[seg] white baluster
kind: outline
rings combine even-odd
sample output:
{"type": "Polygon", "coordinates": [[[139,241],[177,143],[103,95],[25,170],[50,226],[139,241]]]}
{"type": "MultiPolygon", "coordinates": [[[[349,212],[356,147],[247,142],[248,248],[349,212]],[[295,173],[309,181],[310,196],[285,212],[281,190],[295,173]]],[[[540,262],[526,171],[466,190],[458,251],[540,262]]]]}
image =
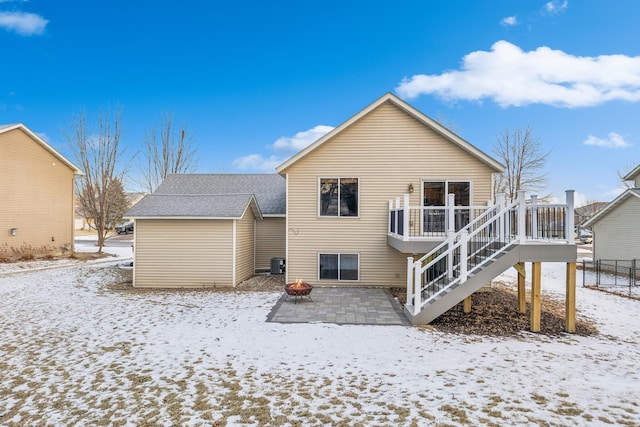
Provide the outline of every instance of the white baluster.
{"type": "Polygon", "coordinates": [[[410,195],[408,194],[404,194],[404,208],[403,213],[404,217],[403,219],[405,233],[404,231],[404,240],[408,240],[411,235],[410,224],[410,195]]]}
{"type": "Polygon", "coordinates": [[[532,223],[532,238],[537,240],[538,236],[538,225],[537,204],[537,195],[532,195],[531,197],[531,201],[532,209],[531,207],[532,223]]]}
{"type": "Polygon", "coordinates": [[[406,295],[407,300],[407,304],[412,304],[413,294],[413,288],[414,288],[412,280],[413,280],[413,276],[414,258],[412,257],[407,257],[407,297],[406,295]]]}
{"type": "Polygon", "coordinates": [[[525,242],[526,238],[526,207],[525,198],[526,192],[523,190],[518,190],[518,194],[517,198],[518,202],[517,204],[518,208],[518,237],[521,244],[525,242]]]}
{"type": "Polygon", "coordinates": [[[468,231],[463,229],[460,233],[460,283],[464,283],[467,279],[468,271],[468,259],[467,261],[468,253],[468,231]]]}
{"type": "Polygon", "coordinates": [[[447,231],[455,231],[455,194],[452,193],[447,195],[447,207],[446,205],[447,211],[447,231]]]}
{"type": "Polygon", "coordinates": [[[565,226],[565,237],[568,243],[574,243],[574,238],[573,236],[575,224],[574,211],[574,190],[566,190],[566,205],[567,203],[565,226]]]}

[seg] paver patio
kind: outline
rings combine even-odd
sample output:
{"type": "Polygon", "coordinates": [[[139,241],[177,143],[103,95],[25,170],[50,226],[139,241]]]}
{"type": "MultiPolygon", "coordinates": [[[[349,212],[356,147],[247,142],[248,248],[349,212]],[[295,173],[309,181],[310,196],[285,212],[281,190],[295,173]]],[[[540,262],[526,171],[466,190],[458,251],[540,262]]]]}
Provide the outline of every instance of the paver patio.
{"type": "Polygon", "coordinates": [[[280,323],[321,323],[375,325],[409,325],[410,323],[403,313],[401,305],[392,295],[388,289],[380,288],[326,287],[315,287],[311,294],[311,299],[305,297],[295,299],[284,294],[277,302],[268,316],[266,321],[280,323]]]}

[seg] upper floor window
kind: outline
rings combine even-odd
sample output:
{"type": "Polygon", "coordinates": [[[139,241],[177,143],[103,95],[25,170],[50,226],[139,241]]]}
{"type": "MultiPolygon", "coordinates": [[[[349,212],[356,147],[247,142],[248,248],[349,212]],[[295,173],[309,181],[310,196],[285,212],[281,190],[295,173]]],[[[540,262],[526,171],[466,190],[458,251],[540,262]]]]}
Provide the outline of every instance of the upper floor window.
{"type": "Polygon", "coordinates": [[[320,178],[320,216],[345,217],[357,217],[359,214],[359,202],[358,198],[359,188],[359,178],[320,178]]]}
{"type": "Polygon", "coordinates": [[[447,194],[455,194],[455,206],[469,206],[470,204],[471,183],[468,181],[423,181],[423,206],[445,206],[447,194]]]}

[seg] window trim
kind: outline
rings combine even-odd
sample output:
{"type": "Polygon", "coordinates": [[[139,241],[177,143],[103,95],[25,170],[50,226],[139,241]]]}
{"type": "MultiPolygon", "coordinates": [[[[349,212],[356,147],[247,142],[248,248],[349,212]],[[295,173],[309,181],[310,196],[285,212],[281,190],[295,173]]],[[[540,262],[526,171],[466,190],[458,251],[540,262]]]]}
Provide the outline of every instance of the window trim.
{"type": "Polygon", "coordinates": [[[360,205],[361,184],[361,180],[359,176],[352,176],[347,175],[343,176],[318,176],[316,188],[317,192],[317,218],[332,218],[353,219],[360,218],[361,204],[360,205]],[[357,204],[358,214],[354,216],[346,216],[340,215],[340,194],[339,192],[338,199],[338,215],[322,215],[321,212],[322,201],[321,198],[322,195],[321,190],[321,182],[326,179],[338,179],[338,188],[340,192],[340,189],[340,179],[356,179],[358,185],[357,204]]]}
{"type": "Polygon", "coordinates": [[[361,254],[358,252],[333,252],[330,251],[326,252],[317,252],[317,280],[320,282],[324,282],[333,281],[354,283],[360,281],[361,265],[361,254]],[[337,279],[322,279],[320,276],[321,271],[320,266],[320,257],[323,255],[338,255],[337,279]],[[342,255],[353,255],[357,256],[357,279],[340,279],[340,260],[342,255]]]}

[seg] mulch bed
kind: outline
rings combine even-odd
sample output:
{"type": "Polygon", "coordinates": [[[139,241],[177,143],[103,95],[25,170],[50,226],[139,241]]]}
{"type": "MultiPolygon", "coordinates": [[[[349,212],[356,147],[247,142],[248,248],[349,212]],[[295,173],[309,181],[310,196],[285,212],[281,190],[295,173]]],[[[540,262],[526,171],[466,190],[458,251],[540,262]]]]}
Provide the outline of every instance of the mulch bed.
{"type": "MultiPolygon", "coordinates": [[[[530,304],[527,302],[527,313],[521,314],[518,310],[517,292],[500,282],[495,282],[490,291],[475,293],[472,297],[472,311],[468,314],[463,313],[463,303],[458,304],[432,322],[429,326],[436,330],[453,333],[476,335],[503,336],[515,336],[528,331],[530,327],[530,304]]],[[[564,302],[542,295],[541,300],[541,310],[540,333],[544,335],[553,336],[564,334],[565,318],[565,311],[564,302]]],[[[598,332],[592,321],[582,318],[576,318],[576,335],[585,336],[594,335],[598,332]]],[[[392,293],[403,305],[406,301],[406,288],[393,288],[392,293]]],[[[528,302],[531,296],[527,295],[528,302]]]]}

